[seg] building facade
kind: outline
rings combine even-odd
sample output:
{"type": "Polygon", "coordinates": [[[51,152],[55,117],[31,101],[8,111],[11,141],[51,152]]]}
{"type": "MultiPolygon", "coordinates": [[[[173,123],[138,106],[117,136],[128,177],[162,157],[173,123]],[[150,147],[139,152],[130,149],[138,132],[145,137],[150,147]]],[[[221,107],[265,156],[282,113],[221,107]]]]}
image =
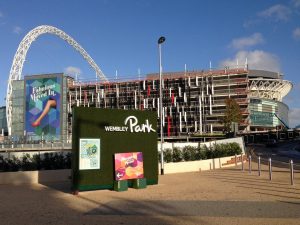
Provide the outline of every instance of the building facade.
{"type": "MultiPolygon", "coordinates": [[[[275,129],[283,123],[288,124],[288,107],[281,101],[292,88],[291,82],[284,80],[282,74],[259,70],[242,69],[199,71],[192,71],[164,73],[162,85],[163,91],[163,117],[159,119],[159,89],[160,85],[158,74],[150,74],[144,79],[122,81],[118,80],[107,82],[77,82],[72,77],[64,76],[62,99],[63,109],[63,122],[62,137],[69,138],[72,132],[72,108],[76,106],[119,109],[148,110],[157,111],[158,124],[162,118],[164,137],[178,137],[193,134],[221,133],[224,131],[223,120],[226,107],[225,102],[227,98],[235,99],[241,109],[242,120],[238,125],[238,131],[242,132],[275,129]]],[[[12,133],[20,135],[24,134],[24,115],[24,85],[24,81],[14,81],[13,111],[12,133]]]]}

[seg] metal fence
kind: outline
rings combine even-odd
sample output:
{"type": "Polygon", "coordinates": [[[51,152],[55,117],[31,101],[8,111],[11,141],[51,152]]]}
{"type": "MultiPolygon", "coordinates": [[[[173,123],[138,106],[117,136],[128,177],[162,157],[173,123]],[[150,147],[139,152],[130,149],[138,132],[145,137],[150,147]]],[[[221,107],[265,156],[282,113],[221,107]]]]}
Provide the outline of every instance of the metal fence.
{"type": "Polygon", "coordinates": [[[56,150],[71,149],[72,146],[71,141],[71,136],[65,136],[61,135],[55,139],[49,140],[50,139],[44,140],[43,136],[37,137],[39,136],[31,136],[25,135],[27,136],[6,136],[1,138],[0,143],[0,152],[14,151],[43,150],[43,149],[48,150],[56,150]]]}

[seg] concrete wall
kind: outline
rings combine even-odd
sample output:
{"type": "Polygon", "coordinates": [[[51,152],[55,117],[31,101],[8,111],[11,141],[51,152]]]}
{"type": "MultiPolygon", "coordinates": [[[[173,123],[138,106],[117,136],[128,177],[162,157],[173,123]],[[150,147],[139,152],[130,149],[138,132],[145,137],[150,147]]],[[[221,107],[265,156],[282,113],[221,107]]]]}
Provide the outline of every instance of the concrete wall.
{"type": "Polygon", "coordinates": [[[0,175],[0,184],[14,184],[35,183],[44,183],[53,182],[68,181],[71,174],[71,170],[69,169],[66,169],[62,170],[50,170],[32,171],[28,171],[8,172],[1,172],[0,175]]]}
{"type": "MultiPolygon", "coordinates": [[[[0,184],[13,184],[36,183],[40,183],[40,184],[52,182],[63,182],[70,181],[71,169],[66,169],[62,170],[52,170],[30,171],[8,172],[0,172],[0,184]]],[[[196,172],[216,169],[235,166],[235,156],[226,157],[213,159],[185,162],[169,163],[164,163],[164,173],[167,174],[189,172],[196,172]]],[[[240,157],[237,160],[237,165],[241,164],[240,157]]]]}
{"type": "MultiPolygon", "coordinates": [[[[183,162],[169,163],[165,163],[164,166],[164,173],[167,174],[177,173],[190,172],[196,172],[208,170],[218,169],[227,167],[231,167],[235,166],[235,156],[230,156],[228,157],[227,157],[211,159],[196,161],[183,162]]],[[[240,165],[241,163],[240,159],[238,159],[237,165],[240,165]]]]}

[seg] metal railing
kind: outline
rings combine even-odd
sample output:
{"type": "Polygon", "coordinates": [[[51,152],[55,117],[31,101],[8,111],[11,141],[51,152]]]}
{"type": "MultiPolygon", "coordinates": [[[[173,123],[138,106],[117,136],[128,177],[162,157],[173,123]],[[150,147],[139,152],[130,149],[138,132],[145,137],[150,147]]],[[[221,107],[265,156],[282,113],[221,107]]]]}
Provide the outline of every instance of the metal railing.
{"type": "Polygon", "coordinates": [[[43,150],[41,149],[49,150],[53,150],[57,149],[58,150],[71,149],[72,145],[71,138],[70,136],[61,135],[54,138],[43,136],[33,136],[26,135],[22,136],[8,136],[2,137],[2,140],[0,140],[0,152],[16,151],[35,150],[43,150]]]}

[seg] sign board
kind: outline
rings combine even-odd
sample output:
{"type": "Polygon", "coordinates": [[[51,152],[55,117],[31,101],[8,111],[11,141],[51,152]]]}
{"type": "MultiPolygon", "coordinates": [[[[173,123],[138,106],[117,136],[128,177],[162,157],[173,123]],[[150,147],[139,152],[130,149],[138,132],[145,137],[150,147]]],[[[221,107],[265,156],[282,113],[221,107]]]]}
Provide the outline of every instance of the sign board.
{"type": "Polygon", "coordinates": [[[143,170],[143,156],[142,152],[132,152],[130,153],[119,153],[115,154],[115,180],[120,180],[137,179],[142,178],[144,177],[143,170]]]}
{"type": "Polygon", "coordinates": [[[61,101],[62,95],[62,74],[56,74],[52,75],[30,76],[25,77],[24,81],[25,89],[25,111],[24,129],[29,137],[33,140],[38,140],[42,139],[47,140],[57,140],[61,138],[61,119],[62,105],[61,101]]]}
{"type": "Polygon", "coordinates": [[[79,170],[83,170],[100,169],[100,139],[80,139],[79,154],[79,170]]]}
{"type": "Polygon", "coordinates": [[[157,139],[157,113],[149,111],[110,109],[104,109],[88,107],[73,107],[72,124],[72,147],[73,151],[72,158],[72,189],[80,191],[102,189],[113,189],[116,179],[128,179],[128,184],[133,183],[132,179],[141,178],[146,178],[147,185],[158,184],[158,162],[157,139]],[[92,152],[94,144],[99,150],[96,155],[92,152]],[[119,173],[119,178],[116,177],[115,168],[119,173]]]}

